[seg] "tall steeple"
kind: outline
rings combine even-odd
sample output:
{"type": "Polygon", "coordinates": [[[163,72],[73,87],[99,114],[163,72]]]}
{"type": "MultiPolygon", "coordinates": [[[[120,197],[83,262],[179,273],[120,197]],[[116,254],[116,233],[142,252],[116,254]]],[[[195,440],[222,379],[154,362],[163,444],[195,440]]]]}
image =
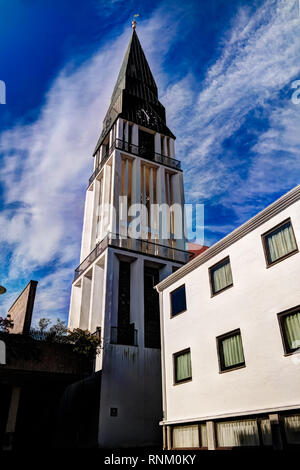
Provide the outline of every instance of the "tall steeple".
{"type": "Polygon", "coordinates": [[[94,168],[87,187],[80,264],[76,269],[72,289],[69,320],[69,328],[80,328],[101,335],[102,354],[96,359],[95,370],[100,373],[99,400],[99,418],[96,438],[100,447],[133,447],[158,445],[160,441],[159,422],[162,416],[161,387],[160,321],[158,296],[153,286],[189,260],[189,253],[185,251],[184,218],[184,197],[183,176],[180,163],[175,157],[174,137],[166,124],[165,109],[159,101],[156,84],[137,35],[134,29],[112,94],[110,106],[104,121],[103,130],[95,151],[94,168]]]}
{"type": "Polygon", "coordinates": [[[126,51],[118,77],[113,91],[109,108],[103,122],[103,129],[95,149],[96,153],[118,116],[126,120],[141,125],[154,131],[175,138],[175,137],[166,124],[166,115],[164,106],[159,102],[157,86],[135,29],[134,29],[126,51]]]}

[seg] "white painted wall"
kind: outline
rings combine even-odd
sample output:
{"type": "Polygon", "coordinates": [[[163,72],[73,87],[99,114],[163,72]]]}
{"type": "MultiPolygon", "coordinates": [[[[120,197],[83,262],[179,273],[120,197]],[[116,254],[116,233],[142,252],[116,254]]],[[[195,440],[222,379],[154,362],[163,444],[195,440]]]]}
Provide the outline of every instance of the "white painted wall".
{"type": "MultiPolygon", "coordinates": [[[[161,388],[161,353],[159,349],[149,348],[144,348],[144,285],[143,274],[145,261],[155,262],[153,258],[132,253],[127,253],[122,250],[111,248],[106,250],[107,262],[107,272],[105,296],[105,317],[103,321],[103,341],[104,347],[103,354],[100,408],[99,435],[99,447],[134,447],[155,445],[160,445],[162,437],[159,421],[162,417],[161,388]],[[127,256],[131,261],[131,297],[130,320],[135,323],[135,327],[138,331],[138,346],[110,345],[110,334],[111,326],[117,326],[118,298],[118,279],[119,274],[118,265],[118,256],[127,256]],[[118,408],[118,417],[110,417],[110,408],[118,408]]],[[[161,279],[172,272],[173,262],[162,262],[160,266],[161,279]]]]}
{"type": "Polygon", "coordinates": [[[290,216],[298,244],[300,244],[300,202],[298,201],[247,235],[213,258],[167,288],[161,293],[163,306],[164,353],[166,389],[165,420],[170,422],[180,420],[213,418],[221,415],[264,411],[265,409],[300,406],[300,365],[293,362],[294,355],[285,357],[277,316],[278,313],[300,304],[300,252],[268,268],[265,259],[261,235],[290,216]],[[240,327],[242,338],[246,367],[241,369],[219,374],[216,337],[240,327]],[[208,268],[228,255],[230,257],[234,286],[211,298],[208,268]],[[173,385],[173,374],[172,353],[191,347],[192,373],[192,381],[184,384],[173,385]],[[187,311],[170,319],[170,292],[185,283],[186,287],[187,311]]]}

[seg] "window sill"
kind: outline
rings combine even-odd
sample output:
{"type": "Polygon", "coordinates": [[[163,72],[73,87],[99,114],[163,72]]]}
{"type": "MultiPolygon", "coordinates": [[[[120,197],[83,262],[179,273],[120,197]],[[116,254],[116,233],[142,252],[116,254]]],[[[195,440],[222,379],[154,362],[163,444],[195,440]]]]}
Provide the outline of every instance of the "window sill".
{"type": "Polygon", "coordinates": [[[178,451],[185,450],[208,450],[208,447],[173,447],[169,450],[174,450],[178,451]]]}
{"type": "Polygon", "coordinates": [[[296,350],[290,352],[286,352],[284,353],[284,357],[288,357],[292,356],[296,354],[300,354],[300,348],[299,348],[295,349],[296,350]]]}
{"type": "Polygon", "coordinates": [[[241,365],[227,369],[223,370],[219,370],[219,374],[221,374],[231,372],[237,370],[242,369],[246,367],[246,364],[243,364],[241,365]]]}
{"type": "Polygon", "coordinates": [[[275,265],[296,254],[299,253],[299,250],[297,249],[280,258],[275,261],[270,263],[267,261],[266,267],[267,269],[273,267],[275,265]]]}
{"type": "Polygon", "coordinates": [[[192,378],[188,378],[190,379],[186,379],[178,382],[174,382],[173,385],[174,386],[181,385],[192,381],[192,378]]]}
{"type": "Polygon", "coordinates": [[[231,288],[235,285],[233,284],[231,284],[227,286],[220,290],[215,293],[212,292],[211,294],[211,298],[216,297],[218,295],[231,288]]]}
{"type": "Polygon", "coordinates": [[[180,315],[186,312],[188,310],[186,309],[183,310],[175,314],[170,313],[170,319],[172,319],[178,316],[179,315],[180,315]]]}

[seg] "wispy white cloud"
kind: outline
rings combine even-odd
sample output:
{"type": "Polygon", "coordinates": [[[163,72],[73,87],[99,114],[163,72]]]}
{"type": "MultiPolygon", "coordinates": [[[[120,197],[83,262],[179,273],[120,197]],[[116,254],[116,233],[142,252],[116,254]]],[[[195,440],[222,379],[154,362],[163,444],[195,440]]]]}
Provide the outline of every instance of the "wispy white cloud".
{"type": "MultiPolygon", "coordinates": [[[[2,170],[0,179],[4,192],[4,207],[0,214],[0,237],[3,248],[9,246],[12,251],[6,282],[10,284],[18,279],[24,279],[24,285],[32,276],[32,272],[53,266],[50,274],[43,278],[39,284],[35,311],[44,316],[45,312],[56,317],[64,308],[66,315],[73,270],[79,260],[79,256],[85,189],[93,168],[92,152],[98,138],[113,88],[131,32],[128,25],[124,32],[120,33],[80,66],[70,63],[64,68],[51,85],[37,119],[34,123],[27,125],[20,123],[0,135],[0,151],[3,156],[2,170]]],[[[162,15],[157,10],[149,21],[140,21],[139,34],[154,72],[160,70],[163,58],[176,33],[176,22],[168,21],[168,13],[162,15]],[[154,41],[163,24],[168,32],[160,41],[154,41]],[[167,28],[172,23],[172,30],[167,28]]],[[[13,298],[19,292],[10,292],[2,308],[7,308],[13,298]]]]}
{"type": "MultiPolygon", "coordinates": [[[[184,161],[186,201],[204,202],[214,198],[227,207],[232,207],[241,221],[250,216],[265,203],[264,195],[284,191],[298,182],[300,146],[299,130],[299,109],[288,100],[281,98],[278,93],[300,74],[300,23],[296,13],[294,0],[267,0],[253,15],[248,8],[241,8],[219,45],[219,56],[207,71],[204,82],[200,84],[190,71],[176,83],[162,66],[168,50],[175,41],[179,20],[184,24],[178,12],[157,10],[149,21],[139,21],[139,35],[160,89],[165,91],[162,100],[166,107],[169,127],[177,134],[177,156],[184,161]],[[268,130],[261,132],[256,128],[256,142],[247,154],[235,154],[236,148],[227,150],[225,143],[246,123],[250,113],[254,113],[261,110],[257,118],[268,124],[268,130]]],[[[79,257],[85,186],[92,171],[92,151],[100,132],[103,119],[128,40],[128,26],[125,32],[112,40],[79,67],[69,63],[54,81],[46,97],[38,118],[32,125],[19,124],[0,135],[0,149],[5,158],[1,178],[4,189],[5,206],[0,215],[0,237],[6,247],[8,243],[12,250],[9,273],[10,280],[31,278],[31,272],[51,265],[55,267],[39,284],[36,311],[54,318],[68,303],[73,268],[79,257]]],[[[216,231],[224,234],[224,227],[216,231]]]]}
{"type": "Polygon", "coordinates": [[[234,208],[238,217],[242,220],[260,208],[264,195],[283,191],[298,183],[300,150],[299,133],[299,109],[288,100],[279,95],[281,90],[300,74],[300,23],[295,0],[268,0],[252,15],[249,8],[241,8],[220,44],[220,55],[207,71],[205,79],[198,94],[195,90],[194,81],[187,77],[176,84],[172,84],[166,94],[165,104],[175,110],[178,106],[179,112],[169,114],[170,120],[177,130],[177,151],[185,165],[186,199],[202,202],[216,197],[223,204],[234,208]],[[236,154],[237,146],[232,150],[225,147],[226,140],[233,137],[248,122],[249,114],[261,109],[261,115],[257,117],[264,125],[268,124],[270,130],[260,135],[259,129],[249,129],[255,133],[256,143],[247,155],[236,154]],[[286,174],[284,185],[282,181],[282,174],[286,174]],[[260,195],[261,199],[255,202],[260,195]]]}

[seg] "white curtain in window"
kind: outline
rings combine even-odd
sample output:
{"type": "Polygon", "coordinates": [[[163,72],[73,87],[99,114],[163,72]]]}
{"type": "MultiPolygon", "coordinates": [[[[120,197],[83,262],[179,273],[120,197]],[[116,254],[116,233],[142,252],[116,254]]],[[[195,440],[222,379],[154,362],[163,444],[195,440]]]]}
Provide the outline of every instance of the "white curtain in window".
{"type": "Polygon", "coordinates": [[[244,358],[242,346],[242,342],[240,334],[238,334],[222,340],[223,355],[224,361],[224,366],[227,367],[233,366],[244,362],[244,358]]]}
{"type": "Polygon", "coordinates": [[[261,427],[261,429],[263,444],[267,446],[270,445],[272,445],[272,437],[270,420],[268,419],[262,419],[260,423],[261,427]]]}
{"type": "Polygon", "coordinates": [[[199,448],[199,436],[198,425],[191,425],[189,426],[177,426],[173,428],[173,448],[199,448]]]}
{"type": "Polygon", "coordinates": [[[220,447],[251,446],[255,446],[259,445],[259,439],[257,423],[255,420],[248,420],[246,421],[235,421],[231,422],[217,423],[217,436],[219,448],[220,447]]]}
{"type": "Polygon", "coordinates": [[[233,280],[232,279],[232,273],[231,268],[229,260],[227,263],[214,270],[213,271],[213,288],[215,293],[228,286],[232,284],[233,280]]]}
{"type": "Polygon", "coordinates": [[[180,355],[176,357],[177,364],[176,369],[176,380],[179,381],[192,377],[190,352],[186,352],[186,353],[180,355]]]}
{"type": "Polygon", "coordinates": [[[300,415],[295,415],[293,416],[289,416],[284,418],[284,423],[286,435],[287,442],[290,444],[300,444],[300,415]]]}
{"type": "Polygon", "coordinates": [[[296,312],[287,316],[284,320],[285,330],[289,348],[292,349],[300,348],[300,312],[296,312]]]}
{"type": "Polygon", "coordinates": [[[269,250],[270,261],[273,262],[289,253],[293,251],[297,248],[291,224],[286,224],[281,228],[277,231],[267,237],[267,242],[269,250]]]}

